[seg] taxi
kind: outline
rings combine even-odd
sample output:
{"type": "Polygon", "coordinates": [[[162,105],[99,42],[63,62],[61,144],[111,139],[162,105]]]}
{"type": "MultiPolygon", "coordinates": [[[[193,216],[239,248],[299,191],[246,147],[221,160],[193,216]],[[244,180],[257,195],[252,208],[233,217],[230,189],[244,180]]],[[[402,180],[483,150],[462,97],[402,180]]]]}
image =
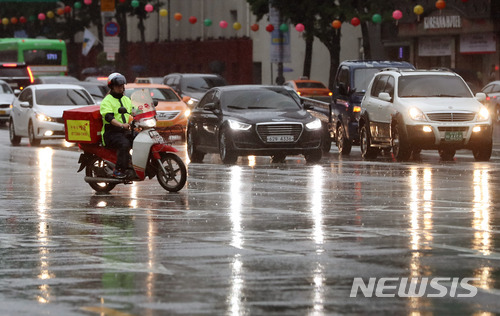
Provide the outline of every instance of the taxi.
{"type": "Polygon", "coordinates": [[[302,97],[319,99],[330,103],[332,94],[331,90],[326,87],[321,81],[310,80],[305,77],[301,77],[300,79],[296,80],[290,80],[285,82],[284,85],[289,87],[295,90],[302,97]]]}

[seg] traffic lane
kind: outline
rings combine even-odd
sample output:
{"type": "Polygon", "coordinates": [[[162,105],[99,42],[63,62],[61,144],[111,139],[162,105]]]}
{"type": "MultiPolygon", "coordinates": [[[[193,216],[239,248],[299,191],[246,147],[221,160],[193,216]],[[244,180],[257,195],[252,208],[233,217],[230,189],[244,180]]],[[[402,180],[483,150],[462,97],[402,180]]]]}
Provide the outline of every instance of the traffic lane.
{"type": "Polygon", "coordinates": [[[240,158],[236,166],[221,165],[216,155],[208,155],[203,164],[190,164],[187,187],[178,194],[166,194],[154,180],[115,188],[110,195],[96,195],[83,180],[83,175],[76,173],[78,153],[47,148],[11,147],[2,142],[0,154],[3,182],[6,186],[2,214],[2,284],[13,312],[19,308],[35,311],[42,307],[79,313],[106,307],[136,315],[170,313],[178,314],[229,313],[302,315],[309,312],[326,313],[398,313],[412,311],[454,312],[498,311],[494,292],[498,267],[495,259],[498,240],[496,215],[493,211],[498,199],[493,185],[498,182],[495,163],[456,162],[442,163],[432,154],[422,163],[366,162],[355,156],[341,160],[331,154],[318,165],[307,165],[301,157],[290,157],[285,164],[271,165],[268,158],[240,158]],[[473,299],[453,298],[349,298],[353,277],[408,277],[412,276],[478,277],[479,295],[473,299]]]}

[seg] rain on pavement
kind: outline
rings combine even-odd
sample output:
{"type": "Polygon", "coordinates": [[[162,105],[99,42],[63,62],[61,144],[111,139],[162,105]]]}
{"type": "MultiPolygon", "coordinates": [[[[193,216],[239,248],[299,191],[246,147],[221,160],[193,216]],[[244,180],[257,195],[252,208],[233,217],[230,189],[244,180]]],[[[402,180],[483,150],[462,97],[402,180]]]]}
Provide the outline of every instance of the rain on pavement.
{"type": "MultiPolygon", "coordinates": [[[[363,161],[357,148],[348,157],[340,157],[334,148],[317,164],[308,165],[301,156],[288,157],[286,163],[273,165],[268,157],[243,157],[233,166],[222,165],[217,155],[207,155],[202,164],[189,164],[187,185],[178,194],[166,193],[154,179],[126,186],[119,185],[109,194],[97,194],[84,182],[82,173],[77,173],[79,152],[73,147],[68,149],[60,141],[42,142],[41,147],[30,147],[25,138],[19,147],[10,147],[7,128],[0,129],[0,176],[1,180],[0,235],[0,315],[256,315],[443,314],[490,315],[499,312],[500,235],[498,211],[500,200],[498,195],[500,146],[497,129],[491,162],[474,162],[471,151],[459,151],[453,162],[440,162],[436,152],[423,151],[422,160],[398,164],[388,155],[373,161],[363,161]],[[359,290],[356,297],[350,297],[354,278],[387,278],[449,278],[450,282],[440,282],[447,290],[445,297],[365,297],[359,290]],[[474,278],[469,284],[478,289],[476,297],[466,298],[451,294],[455,279],[474,278]]],[[[186,161],[185,144],[178,144],[179,154],[186,161]]]]}

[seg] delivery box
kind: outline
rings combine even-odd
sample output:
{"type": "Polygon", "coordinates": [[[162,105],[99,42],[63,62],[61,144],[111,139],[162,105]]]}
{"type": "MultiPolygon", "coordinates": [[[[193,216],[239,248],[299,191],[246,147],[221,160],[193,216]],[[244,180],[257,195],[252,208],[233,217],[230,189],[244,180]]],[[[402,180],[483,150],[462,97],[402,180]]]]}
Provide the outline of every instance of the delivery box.
{"type": "Polygon", "coordinates": [[[92,105],[64,111],[63,116],[65,127],[65,138],[67,142],[88,143],[97,143],[101,141],[102,118],[99,105],[92,105]]]}

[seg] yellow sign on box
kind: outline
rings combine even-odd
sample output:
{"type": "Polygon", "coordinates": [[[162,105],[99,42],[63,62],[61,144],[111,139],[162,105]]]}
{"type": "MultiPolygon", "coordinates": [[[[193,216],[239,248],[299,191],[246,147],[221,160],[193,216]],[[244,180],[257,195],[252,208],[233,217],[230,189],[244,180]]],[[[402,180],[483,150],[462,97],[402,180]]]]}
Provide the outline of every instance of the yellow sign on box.
{"type": "Polygon", "coordinates": [[[115,11],[115,0],[101,0],[101,12],[111,12],[115,11]]]}
{"type": "Polygon", "coordinates": [[[91,141],[91,138],[90,125],[88,120],[66,120],[67,132],[67,140],[70,141],[91,141]]]}

